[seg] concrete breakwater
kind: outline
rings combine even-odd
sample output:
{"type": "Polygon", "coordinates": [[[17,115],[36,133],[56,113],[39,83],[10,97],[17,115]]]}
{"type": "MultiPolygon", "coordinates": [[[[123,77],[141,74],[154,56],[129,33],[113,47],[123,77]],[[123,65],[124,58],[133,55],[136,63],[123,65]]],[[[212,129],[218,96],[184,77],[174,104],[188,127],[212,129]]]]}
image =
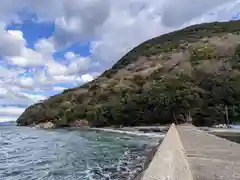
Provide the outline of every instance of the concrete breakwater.
{"type": "Polygon", "coordinates": [[[169,130],[161,144],[157,149],[154,155],[152,160],[145,171],[135,180],[141,179],[139,180],[176,180],[174,179],[192,180],[192,176],[185,156],[180,138],[175,126],[176,125],[172,125],[169,130]]]}
{"type": "Polygon", "coordinates": [[[161,144],[150,156],[152,156],[152,160],[141,174],[134,179],[136,180],[240,180],[240,144],[235,143],[208,133],[190,125],[176,126],[173,123],[161,144]]]}

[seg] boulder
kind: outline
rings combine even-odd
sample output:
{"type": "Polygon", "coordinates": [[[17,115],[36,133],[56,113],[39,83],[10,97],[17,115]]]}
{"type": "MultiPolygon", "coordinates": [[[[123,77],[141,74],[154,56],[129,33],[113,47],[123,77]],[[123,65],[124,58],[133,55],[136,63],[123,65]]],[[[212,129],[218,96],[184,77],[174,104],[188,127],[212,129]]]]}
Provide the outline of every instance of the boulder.
{"type": "Polygon", "coordinates": [[[37,128],[48,129],[52,129],[56,128],[56,125],[54,123],[50,122],[45,122],[47,123],[41,123],[35,126],[37,128]]]}
{"type": "Polygon", "coordinates": [[[76,120],[74,124],[74,126],[79,127],[77,128],[88,127],[89,126],[89,122],[86,120],[76,120]]]}

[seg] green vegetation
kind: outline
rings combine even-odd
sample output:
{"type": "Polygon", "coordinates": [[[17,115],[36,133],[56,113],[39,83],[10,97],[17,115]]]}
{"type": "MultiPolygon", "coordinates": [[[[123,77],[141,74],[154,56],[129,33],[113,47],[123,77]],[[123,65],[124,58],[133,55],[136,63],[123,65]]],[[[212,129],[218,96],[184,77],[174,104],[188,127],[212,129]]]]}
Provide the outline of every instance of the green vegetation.
{"type": "Polygon", "coordinates": [[[230,60],[232,60],[233,68],[236,69],[240,70],[240,45],[238,45],[235,50],[235,52],[232,59],[230,60]]]}
{"type": "Polygon", "coordinates": [[[124,125],[129,126],[159,124],[167,124],[174,121],[182,123],[190,114],[195,125],[211,125],[217,123],[225,123],[225,113],[227,108],[230,121],[238,121],[240,118],[240,43],[240,21],[234,21],[223,23],[213,23],[196,25],[149,40],[135,48],[127,54],[110,69],[106,71],[97,79],[80,87],[72,89],[66,90],[62,93],[40,103],[31,106],[21,115],[17,121],[19,125],[28,125],[51,121],[59,127],[67,126],[73,122],[79,120],[88,120],[90,125],[95,126],[101,126],[124,125]]]}
{"type": "Polygon", "coordinates": [[[201,64],[201,61],[206,60],[217,60],[218,58],[217,53],[215,51],[215,47],[212,46],[208,44],[203,44],[196,48],[193,48],[191,52],[190,51],[191,56],[190,60],[193,66],[195,66],[201,64]]]}

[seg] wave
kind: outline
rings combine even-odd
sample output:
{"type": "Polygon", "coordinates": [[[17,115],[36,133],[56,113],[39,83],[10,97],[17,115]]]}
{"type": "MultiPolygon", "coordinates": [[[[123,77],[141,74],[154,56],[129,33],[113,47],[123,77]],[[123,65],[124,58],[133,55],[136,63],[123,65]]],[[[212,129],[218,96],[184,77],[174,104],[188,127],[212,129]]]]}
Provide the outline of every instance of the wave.
{"type": "Polygon", "coordinates": [[[153,137],[160,138],[164,138],[165,134],[161,133],[145,133],[137,131],[127,131],[114,129],[106,128],[91,128],[91,130],[101,131],[108,132],[117,133],[130,135],[143,136],[153,137]]]}

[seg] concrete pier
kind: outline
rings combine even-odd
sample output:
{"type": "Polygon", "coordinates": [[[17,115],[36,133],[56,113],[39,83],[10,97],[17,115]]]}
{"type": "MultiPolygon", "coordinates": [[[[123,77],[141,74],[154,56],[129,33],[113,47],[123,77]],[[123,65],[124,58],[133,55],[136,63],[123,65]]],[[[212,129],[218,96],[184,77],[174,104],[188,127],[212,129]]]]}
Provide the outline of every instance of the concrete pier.
{"type": "Polygon", "coordinates": [[[240,144],[235,143],[208,133],[190,125],[182,126],[178,126],[172,125],[165,137],[162,143],[157,150],[151,162],[146,170],[142,174],[140,179],[145,180],[240,180],[240,144]]]}

